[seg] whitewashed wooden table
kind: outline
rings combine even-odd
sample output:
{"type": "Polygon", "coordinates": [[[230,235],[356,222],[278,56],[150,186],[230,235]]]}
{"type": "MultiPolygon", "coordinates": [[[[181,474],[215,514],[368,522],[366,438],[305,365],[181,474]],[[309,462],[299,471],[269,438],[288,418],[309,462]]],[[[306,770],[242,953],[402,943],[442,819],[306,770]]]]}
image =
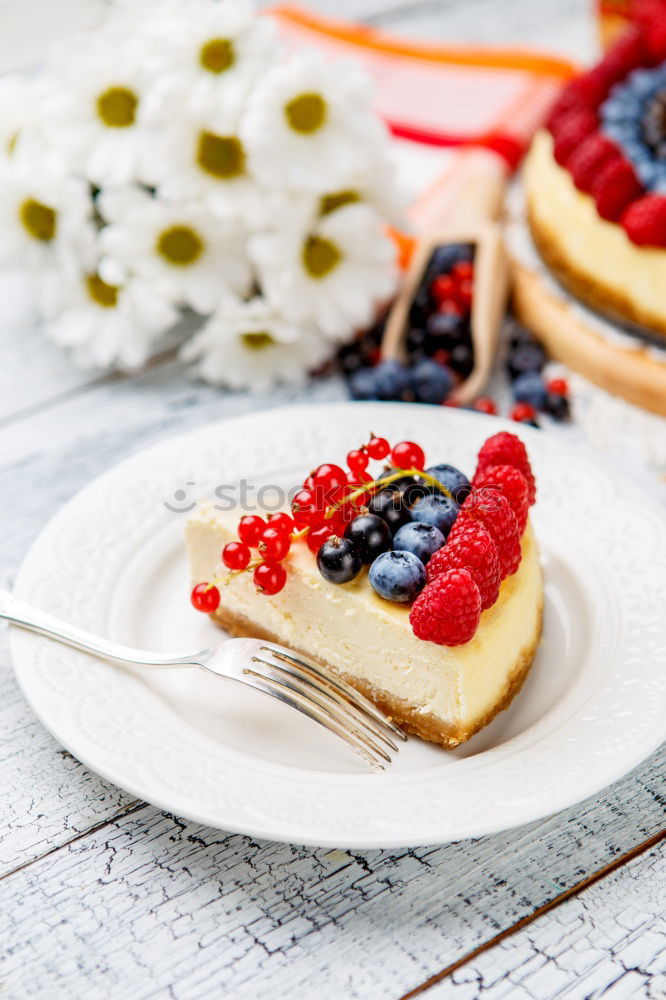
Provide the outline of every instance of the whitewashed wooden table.
{"type": "MultiPolygon", "coordinates": [[[[666,997],[665,868],[662,850],[664,753],[658,753],[616,785],[572,810],[507,834],[439,848],[357,853],[296,848],[226,835],[163,813],[105,784],[54,743],[24,702],[12,677],[4,629],[0,654],[0,793],[2,804],[0,866],[0,996],[11,998],[153,998],[364,998],[501,998],[666,997]]],[[[338,378],[321,379],[299,393],[280,389],[258,400],[188,382],[172,358],[164,358],[139,377],[95,377],[75,372],[33,329],[6,319],[0,333],[0,465],[2,469],[0,572],[9,585],[33,536],[67,498],[110,464],[163,437],[213,419],[291,402],[345,398],[338,378]]],[[[594,50],[593,28],[585,0],[328,0],[311,6],[415,35],[486,41],[526,41],[583,58],[594,50]]],[[[41,23],[40,8],[52,12],[52,0],[0,5],[0,65],[38,55],[21,36],[27,25],[41,23]]],[[[84,12],[94,20],[94,0],[60,0],[58,24],[63,31],[84,12]]]]}

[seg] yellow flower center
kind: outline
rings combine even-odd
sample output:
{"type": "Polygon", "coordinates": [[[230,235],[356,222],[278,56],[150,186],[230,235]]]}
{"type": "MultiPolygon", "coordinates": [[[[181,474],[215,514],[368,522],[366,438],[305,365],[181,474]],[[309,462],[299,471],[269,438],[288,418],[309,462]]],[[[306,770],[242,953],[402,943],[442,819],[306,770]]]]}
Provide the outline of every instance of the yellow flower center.
{"type": "Polygon", "coordinates": [[[119,287],[108,284],[102,280],[98,273],[94,273],[86,276],[86,286],[88,294],[92,301],[104,308],[112,308],[116,307],[119,293],[119,287]]]}
{"type": "Polygon", "coordinates": [[[42,242],[49,242],[55,237],[57,226],[57,214],[55,210],[33,198],[27,198],[21,205],[19,209],[19,217],[22,224],[27,231],[33,238],[42,242]]]}
{"type": "Polygon", "coordinates": [[[314,278],[319,279],[324,277],[333,271],[342,259],[342,255],[335,243],[322,237],[314,236],[309,236],[303,246],[302,257],[304,266],[309,275],[314,278]]]}
{"type": "Polygon", "coordinates": [[[218,74],[222,73],[231,67],[235,61],[235,53],[233,44],[230,40],[222,38],[213,38],[203,45],[200,51],[200,63],[203,68],[212,73],[218,74]]]}
{"type": "Polygon", "coordinates": [[[275,341],[271,334],[266,331],[258,331],[254,332],[247,332],[239,335],[245,347],[251,350],[260,350],[273,345],[275,341]]]}
{"type": "Polygon", "coordinates": [[[327,112],[327,106],[325,100],[317,93],[305,93],[294,98],[286,104],[284,110],[289,126],[295,131],[302,134],[311,134],[318,130],[325,123],[327,112]]]}
{"type": "Polygon", "coordinates": [[[196,161],[203,171],[218,179],[228,180],[245,174],[245,151],[239,139],[234,136],[222,136],[203,130],[199,135],[197,144],[196,161]]]}
{"type": "Polygon", "coordinates": [[[193,264],[201,255],[205,246],[204,241],[194,229],[184,225],[174,225],[159,234],[156,245],[157,252],[170,264],[183,267],[193,264]]]}
{"type": "Polygon", "coordinates": [[[324,216],[346,205],[359,202],[361,198],[359,193],[351,189],[323,195],[320,200],[320,215],[324,216]]]}
{"type": "Polygon", "coordinates": [[[128,88],[121,86],[113,86],[97,97],[97,113],[102,122],[107,126],[113,128],[121,128],[128,127],[134,124],[139,100],[135,93],[128,88]]]}

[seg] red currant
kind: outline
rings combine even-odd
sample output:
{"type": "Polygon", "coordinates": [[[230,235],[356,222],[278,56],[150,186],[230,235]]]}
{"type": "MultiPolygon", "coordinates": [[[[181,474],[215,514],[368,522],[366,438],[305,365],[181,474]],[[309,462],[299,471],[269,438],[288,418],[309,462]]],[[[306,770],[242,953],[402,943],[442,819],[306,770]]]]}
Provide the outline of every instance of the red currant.
{"type": "Polygon", "coordinates": [[[562,396],[568,396],[568,384],[566,379],[562,378],[554,378],[549,380],[546,384],[547,391],[553,395],[562,396]]]}
{"type": "Polygon", "coordinates": [[[271,562],[263,562],[255,569],[253,578],[256,587],[259,592],[267,595],[272,595],[278,593],[285,586],[287,575],[285,568],[279,563],[271,562]]]}
{"type": "Polygon", "coordinates": [[[223,547],[222,554],[222,561],[227,568],[234,571],[244,570],[250,561],[251,555],[250,548],[241,542],[232,542],[223,547]]]}
{"type": "Polygon", "coordinates": [[[465,310],[469,310],[471,308],[473,296],[473,283],[470,281],[461,281],[457,288],[456,299],[465,310]]]}
{"type": "Polygon", "coordinates": [[[314,479],[311,473],[305,480],[303,484],[303,488],[310,490],[314,490],[314,479]]]}
{"type": "Polygon", "coordinates": [[[474,410],[491,415],[497,415],[497,408],[495,403],[490,397],[479,397],[473,404],[474,410]]]}
{"type": "Polygon", "coordinates": [[[353,486],[360,486],[363,482],[372,482],[372,477],[365,471],[350,471],[347,475],[347,484],[353,486]]]}
{"type": "Polygon", "coordinates": [[[369,442],[367,446],[367,452],[372,459],[381,460],[388,456],[390,449],[389,443],[386,439],[382,438],[373,437],[369,442]]]}
{"type": "Polygon", "coordinates": [[[275,528],[284,533],[290,535],[293,531],[295,526],[292,518],[284,512],[276,512],[268,515],[268,521],[271,528],[275,528]]]}
{"type": "Polygon", "coordinates": [[[527,403],[521,402],[515,404],[512,408],[510,414],[512,420],[519,422],[531,421],[535,419],[537,415],[535,408],[527,403]]]}
{"type": "Polygon", "coordinates": [[[438,348],[433,355],[433,360],[439,364],[443,366],[447,366],[450,358],[450,352],[442,348],[438,348]]]}
{"type": "Polygon", "coordinates": [[[369,456],[366,450],[353,450],[348,453],[346,461],[348,466],[352,473],[356,472],[360,473],[365,471],[369,463],[369,456]]]}
{"type": "Polygon", "coordinates": [[[316,554],[323,543],[335,533],[336,529],[331,520],[323,525],[308,532],[305,538],[310,551],[316,554]]]}
{"type": "Polygon", "coordinates": [[[438,303],[438,312],[460,316],[462,313],[462,308],[456,299],[451,298],[447,298],[438,303]]]}
{"type": "Polygon", "coordinates": [[[461,260],[454,265],[451,272],[452,276],[457,282],[468,281],[472,281],[474,276],[474,266],[471,261],[461,260]]]}
{"type": "Polygon", "coordinates": [[[313,490],[304,488],[299,491],[292,500],[292,512],[294,521],[297,527],[303,527],[317,523],[323,518],[323,511],[317,503],[313,490]]]}
{"type": "Polygon", "coordinates": [[[220,593],[217,587],[204,582],[197,585],[193,588],[191,595],[191,602],[196,610],[206,613],[211,613],[216,610],[220,602],[220,593]]]}
{"type": "Polygon", "coordinates": [[[346,483],[346,473],[342,468],[336,465],[327,463],[319,466],[312,474],[315,490],[323,492],[324,496],[327,498],[335,492],[338,488],[346,483]]]}
{"type": "Polygon", "coordinates": [[[423,469],[425,465],[425,455],[421,447],[417,443],[406,441],[395,445],[391,453],[391,460],[393,465],[399,469],[415,468],[419,469],[423,469]]]}
{"type": "Polygon", "coordinates": [[[238,527],[238,535],[241,542],[250,547],[256,547],[260,536],[265,526],[264,519],[257,515],[247,515],[241,518],[238,527]]]}
{"type": "Polygon", "coordinates": [[[430,288],[430,292],[438,304],[447,299],[451,299],[455,298],[456,286],[455,282],[450,275],[440,275],[432,281],[430,288]]]}
{"type": "Polygon", "coordinates": [[[260,552],[263,557],[271,560],[280,561],[285,558],[289,551],[291,543],[291,539],[289,535],[279,529],[269,525],[262,534],[258,547],[260,552]]]}

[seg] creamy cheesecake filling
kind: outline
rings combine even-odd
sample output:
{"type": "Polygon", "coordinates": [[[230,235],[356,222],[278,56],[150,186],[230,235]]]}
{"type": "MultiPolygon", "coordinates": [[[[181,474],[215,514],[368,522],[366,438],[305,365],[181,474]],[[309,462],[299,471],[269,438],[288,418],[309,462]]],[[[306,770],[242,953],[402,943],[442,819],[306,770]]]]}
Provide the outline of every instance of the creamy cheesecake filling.
{"type": "MultiPolygon", "coordinates": [[[[511,687],[513,674],[528,667],[541,630],[542,582],[537,547],[530,524],[523,538],[523,557],[518,571],[503,582],[497,602],[482,614],[477,633],[469,643],[455,647],[441,646],[415,638],[409,620],[409,607],[393,604],[378,597],[369,585],[365,569],[352,583],[334,585],[320,576],[313,556],[305,545],[295,545],[287,559],[287,585],[275,596],[258,595],[250,573],[238,575],[221,588],[220,621],[241,623],[246,627],[258,626],[261,632],[328,665],[386,702],[399,702],[425,718],[438,720],[449,746],[466,738],[495,711],[511,687]]],[[[186,532],[193,581],[198,582],[226,573],[219,559],[222,547],[236,537],[237,515],[219,513],[210,506],[199,509],[188,521],[186,532]]]]}
{"type": "Polygon", "coordinates": [[[569,173],[557,164],[553,156],[553,140],[549,133],[543,130],[536,135],[525,164],[523,175],[531,221],[566,265],[580,277],[598,287],[602,296],[607,289],[612,299],[623,300],[634,306],[633,312],[647,324],[660,328],[666,317],[666,251],[660,248],[639,247],[632,243],[621,226],[604,220],[599,216],[593,199],[576,188],[569,173]]]}

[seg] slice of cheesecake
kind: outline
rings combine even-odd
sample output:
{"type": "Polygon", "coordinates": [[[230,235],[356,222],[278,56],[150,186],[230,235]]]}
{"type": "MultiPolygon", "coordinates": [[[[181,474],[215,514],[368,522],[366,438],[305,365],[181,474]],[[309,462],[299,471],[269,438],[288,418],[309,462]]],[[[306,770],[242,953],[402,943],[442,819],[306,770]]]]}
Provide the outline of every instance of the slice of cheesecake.
{"type": "MultiPolygon", "coordinates": [[[[460,646],[447,647],[415,637],[409,619],[409,607],[384,601],[370,588],[365,570],[349,584],[332,584],[319,574],[313,555],[304,544],[294,545],[286,561],[287,584],[276,596],[258,594],[250,574],[240,574],[220,588],[221,601],[212,618],[231,634],[263,638],[289,647],[345,678],[406,730],[450,749],[469,739],[511,702],[530,670],[541,633],[543,590],[538,548],[529,522],[522,539],[522,559],[517,572],[503,581],[497,602],[482,613],[474,639],[460,646]]],[[[193,581],[209,580],[226,573],[220,559],[223,546],[237,537],[237,513],[220,513],[211,505],[199,508],[187,521],[186,536],[193,581]]]]}

